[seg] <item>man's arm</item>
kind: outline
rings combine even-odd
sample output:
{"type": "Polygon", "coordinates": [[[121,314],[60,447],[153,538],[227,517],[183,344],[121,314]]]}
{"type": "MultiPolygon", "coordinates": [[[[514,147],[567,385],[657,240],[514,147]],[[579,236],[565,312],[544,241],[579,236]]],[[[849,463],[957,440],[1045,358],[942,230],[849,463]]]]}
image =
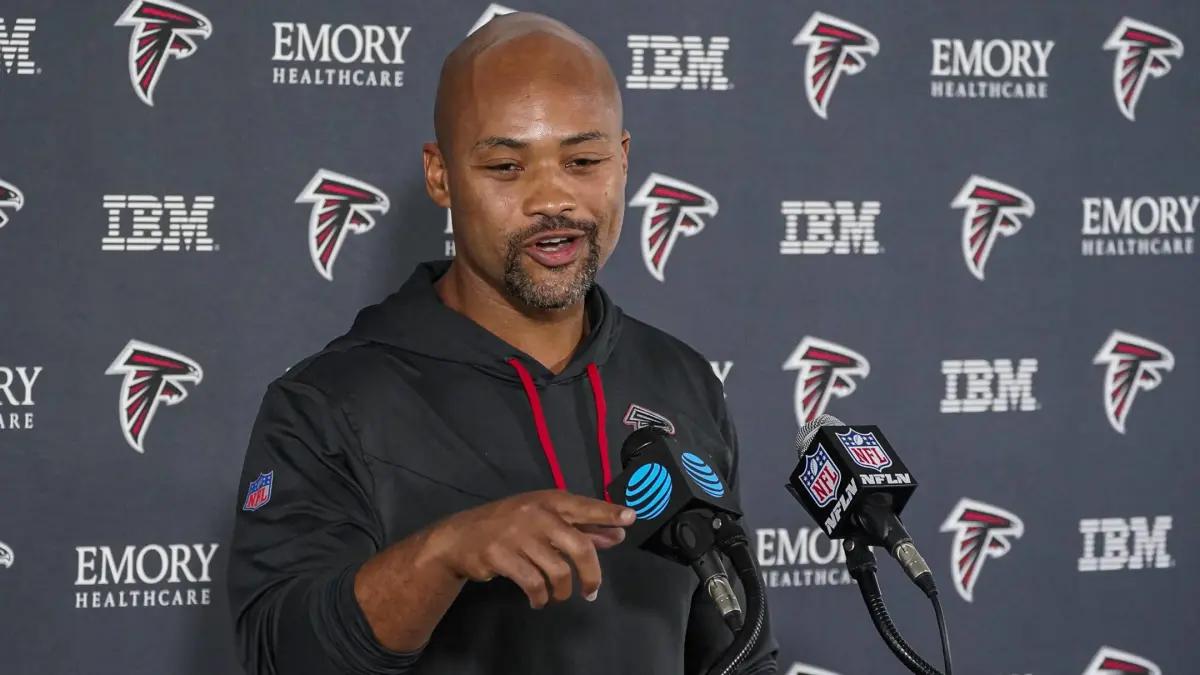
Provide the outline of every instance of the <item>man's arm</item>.
{"type": "Polygon", "coordinates": [[[230,559],[229,588],[242,661],[250,675],[304,675],[320,673],[390,674],[407,672],[467,580],[486,581],[501,575],[520,585],[535,608],[570,597],[574,567],[583,595],[594,597],[601,580],[596,549],[619,544],[634,514],[623,507],[554,490],[526,493],[461,512],[388,546],[368,488],[370,481],[356,437],[343,411],[315,387],[292,381],[278,381],[269,388],[253,430],[243,472],[243,487],[263,472],[274,471],[271,500],[251,512],[239,509],[230,559]]]}

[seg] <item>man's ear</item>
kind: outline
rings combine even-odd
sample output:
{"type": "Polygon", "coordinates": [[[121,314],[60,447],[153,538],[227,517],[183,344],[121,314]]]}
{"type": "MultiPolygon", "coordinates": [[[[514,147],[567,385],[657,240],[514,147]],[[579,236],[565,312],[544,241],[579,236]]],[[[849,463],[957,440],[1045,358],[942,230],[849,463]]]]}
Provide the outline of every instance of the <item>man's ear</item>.
{"type": "Polygon", "coordinates": [[[449,208],[451,204],[449,181],[444,158],[436,142],[425,142],[423,146],[423,160],[426,190],[432,201],[440,207],[449,208]]]}
{"type": "Polygon", "coordinates": [[[623,174],[627,176],[628,168],[628,158],[631,140],[631,136],[628,130],[624,130],[621,141],[622,155],[622,168],[623,174]]]}

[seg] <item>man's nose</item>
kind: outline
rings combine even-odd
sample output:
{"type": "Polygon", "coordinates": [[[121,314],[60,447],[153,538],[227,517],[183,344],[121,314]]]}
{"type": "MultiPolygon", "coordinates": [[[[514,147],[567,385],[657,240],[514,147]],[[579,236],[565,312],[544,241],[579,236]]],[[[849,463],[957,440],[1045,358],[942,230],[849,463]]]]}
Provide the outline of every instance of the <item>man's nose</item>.
{"type": "Polygon", "coordinates": [[[567,184],[567,179],[560,170],[548,168],[538,170],[528,176],[528,190],[523,203],[523,211],[528,216],[539,216],[554,217],[562,215],[570,215],[577,207],[575,196],[567,184]]]}

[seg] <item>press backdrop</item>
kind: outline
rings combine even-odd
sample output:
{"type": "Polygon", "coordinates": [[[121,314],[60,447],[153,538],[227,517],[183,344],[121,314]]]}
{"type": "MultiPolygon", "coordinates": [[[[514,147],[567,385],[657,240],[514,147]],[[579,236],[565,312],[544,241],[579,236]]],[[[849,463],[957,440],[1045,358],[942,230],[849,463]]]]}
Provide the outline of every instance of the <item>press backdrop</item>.
{"type": "MultiPolygon", "coordinates": [[[[1194,250],[1197,178],[1200,18],[1195,2],[532,2],[518,6],[559,17],[596,41],[616,70],[633,139],[624,237],[600,279],[625,310],[687,340],[714,362],[741,433],[744,496],[781,646],[781,672],[859,674],[901,671],[875,634],[831,547],[782,487],[796,460],[791,443],[799,421],[823,411],[885,429],[921,484],[904,517],[939,577],[960,672],[998,675],[1103,672],[1195,673],[1197,521],[1197,259],[1194,250]]],[[[347,328],[356,310],[396,289],[418,261],[451,255],[447,215],[425,198],[419,146],[431,137],[432,100],[441,59],[475,25],[501,9],[482,2],[99,2],[5,0],[0,9],[0,653],[5,673],[236,673],[224,573],[232,512],[249,488],[236,482],[251,422],[267,382],[347,328]],[[317,244],[305,188],[322,169],[387,197],[346,212],[360,214],[317,244]],[[157,356],[128,367],[127,347],[157,356]]],[[[885,563],[884,580],[896,621],[929,659],[937,658],[933,617],[925,601],[885,563]]]]}

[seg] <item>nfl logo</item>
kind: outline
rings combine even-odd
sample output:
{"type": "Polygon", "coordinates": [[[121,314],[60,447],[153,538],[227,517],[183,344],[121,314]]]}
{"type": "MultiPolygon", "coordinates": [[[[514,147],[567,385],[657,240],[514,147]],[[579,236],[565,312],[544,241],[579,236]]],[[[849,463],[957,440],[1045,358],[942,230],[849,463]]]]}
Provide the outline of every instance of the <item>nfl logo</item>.
{"type": "Polygon", "coordinates": [[[872,433],[860,433],[852,429],[844,434],[840,433],[836,434],[841,443],[847,450],[853,461],[862,467],[878,471],[891,465],[892,460],[872,433]]]}
{"type": "Polygon", "coordinates": [[[273,470],[266,473],[262,473],[254,480],[250,483],[246,497],[242,508],[246,511],[256,511],[270,501],[273,481],[273,470]]]}
{"type": "Polygon", "coordinates": [[[818,445],[815,453],[805,457],[805,466],[800,478],[802,483],[811,497],[820,507],[824,507],[834,500],[838,488],[840,484],[841,474],[839,470],[823,447],[818,445]]]}

